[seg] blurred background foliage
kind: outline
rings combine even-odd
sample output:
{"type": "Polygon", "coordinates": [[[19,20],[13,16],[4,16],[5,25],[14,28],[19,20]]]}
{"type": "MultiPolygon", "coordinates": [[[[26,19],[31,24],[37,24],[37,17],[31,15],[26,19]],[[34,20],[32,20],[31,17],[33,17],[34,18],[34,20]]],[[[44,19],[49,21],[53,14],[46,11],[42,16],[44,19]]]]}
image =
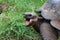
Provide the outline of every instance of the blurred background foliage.
{"type": "Polygon", "coordinates": [[[6,3],[8,7],[6,7],[8,8],[4,7],[1,14],[0,15],[0,40],[40,40],[40,35],[31,27],[25,27],[23,15],[23,13],[29,11],[29,12],[33,12],[42,5],[45,1],[46,0],[0,0],[0,5],[4,3],[6,3]]]}

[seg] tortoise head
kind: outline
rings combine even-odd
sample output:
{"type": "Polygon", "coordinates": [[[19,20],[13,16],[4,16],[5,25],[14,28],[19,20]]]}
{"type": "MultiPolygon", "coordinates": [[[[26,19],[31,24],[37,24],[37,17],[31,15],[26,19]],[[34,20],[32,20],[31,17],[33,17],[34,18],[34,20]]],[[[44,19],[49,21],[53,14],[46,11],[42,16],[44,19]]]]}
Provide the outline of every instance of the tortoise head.
{"type": "Polygon", "coordinates": [[[31,12],[25,12],[24,15],[25,20],[25,24],[26,26],[30,26],[35,25],[36,21],[37,23],[38,17],[35,13],[31,12]]]}

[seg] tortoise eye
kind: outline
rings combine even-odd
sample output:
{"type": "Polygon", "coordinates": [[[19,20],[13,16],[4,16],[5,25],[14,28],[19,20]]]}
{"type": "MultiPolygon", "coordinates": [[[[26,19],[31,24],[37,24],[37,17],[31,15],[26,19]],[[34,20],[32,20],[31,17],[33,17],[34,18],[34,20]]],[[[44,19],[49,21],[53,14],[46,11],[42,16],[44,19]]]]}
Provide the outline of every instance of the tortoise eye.
{"type": "Polygon", "coordinates": [[[36,10],[38,11],[34,11],[37,13],[42,13],[42,10],[36,10]]]}
{"type": "Polygon", "coordinates": [[[37,12],[39,13],[43,12],[41,11],[41,10],[37,12]]]}

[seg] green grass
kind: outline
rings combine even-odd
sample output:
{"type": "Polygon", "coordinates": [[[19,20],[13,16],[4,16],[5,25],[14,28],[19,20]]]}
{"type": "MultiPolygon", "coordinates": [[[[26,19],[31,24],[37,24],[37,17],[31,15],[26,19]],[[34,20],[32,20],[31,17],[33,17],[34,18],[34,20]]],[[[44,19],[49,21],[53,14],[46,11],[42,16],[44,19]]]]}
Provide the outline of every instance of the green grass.
{"type": "Polygon", "coordinates": [[[0,4],[4,2],[8,3],[9,7],[4,9],[1,15],[0,16],[0,40],[10,40],[8,39],[13,40],[40,40],[40,35],[31,27],[25,27],[23,15],[23,13],[29,11],[29,12],[33,12],[42,5],[45,1],[46,0],[0,0],[0,4]]]}
{"type": "Polygon", "coordinates": [[[4,2],[8,3],[9,7],[8,8],[4,8],[2,14],[0,16],[0,40],[40,40],[40,35],[31,27],[26,27],[24,23],[24,19],[23,14],[26,12],[33,12],[41,6],[45,1],[46,0],[0,0],[0,4],[2,4],[4,2]]]}

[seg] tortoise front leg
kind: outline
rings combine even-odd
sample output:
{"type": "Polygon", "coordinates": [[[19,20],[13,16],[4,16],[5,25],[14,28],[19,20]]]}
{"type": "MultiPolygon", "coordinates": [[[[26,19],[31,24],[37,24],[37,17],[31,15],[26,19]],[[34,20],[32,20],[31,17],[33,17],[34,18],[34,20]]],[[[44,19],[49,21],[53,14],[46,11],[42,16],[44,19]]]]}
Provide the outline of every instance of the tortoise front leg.
{"type": "Polygon", "coordinates": [[[49,24],[50,23],[44,22],[46,23],[42,23],[40,27],[40,32],[43,39],[44,40],[58,40],[58,31],[49,24]]]}

